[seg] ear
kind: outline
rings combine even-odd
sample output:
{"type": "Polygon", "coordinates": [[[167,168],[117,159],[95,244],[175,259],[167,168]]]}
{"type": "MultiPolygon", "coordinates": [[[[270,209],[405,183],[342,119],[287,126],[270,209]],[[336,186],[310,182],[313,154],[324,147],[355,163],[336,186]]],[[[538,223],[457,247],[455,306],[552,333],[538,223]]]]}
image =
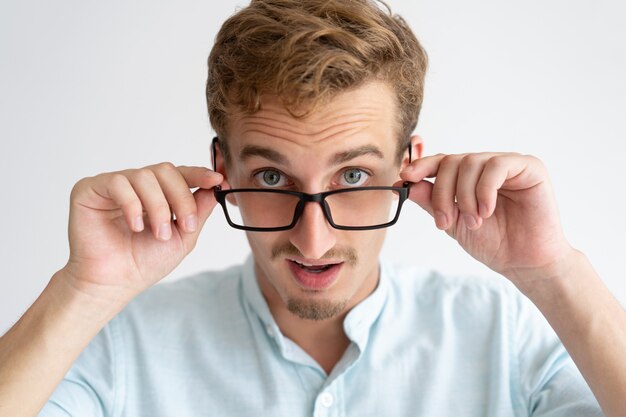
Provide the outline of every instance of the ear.
{"type": "MultiPolygon", "coordinates": [[[[412,135],[410,139],[411,153],[411,157],[412,161],[422,158],[424,142],[422,138],[418,135],[412,135]]],[[[402,163],[401,169],[403,169],[409,165],[409,153],[406,149],[402,163]]]]}
{"type": "Polygon", "coordinates": [[[223,155],[221,151],[220,142],[214,138],[212,145],[212,161],[214,165],[213,170],[222,174],[226,179],[226,172],[225,168],[223,155]]]}
{"type": "Polygon", "coordinates": [[[215,138],[212,144],[212,161],[215,166],[213,167],[214,171],[219,172],[224,178],[225,182],[227,186],[226,188],[230,188],[228,181],[229,180],[228,176],[228,172],[225,165],[224,156],[221,149],[221,145],[220,141],[216,141],[215,138]]]}
{"type": "MultiPolygon", "coordinates": [[[[212,152],[214,153],[212,156],[212,162],[213,160],[215,165],[213,169],[223,175],[224,180],[221,185],[222,189],[230,189],[231,187],[228,181],[228,176],[227,171],[225,166],[223,154],[220,147],[220,143],[221,142],[217,141],[212,144],[212,152]]],[[[229,203],[236,206],[238,204],[232,194],[227,194],[226,198],[229,203]]]]}

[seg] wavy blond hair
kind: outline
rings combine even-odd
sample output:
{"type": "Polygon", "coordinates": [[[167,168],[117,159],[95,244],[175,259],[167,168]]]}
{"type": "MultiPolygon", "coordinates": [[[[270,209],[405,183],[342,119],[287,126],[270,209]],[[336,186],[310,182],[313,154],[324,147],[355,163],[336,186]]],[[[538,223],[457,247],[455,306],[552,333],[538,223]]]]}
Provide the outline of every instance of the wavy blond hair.
{"type": "Polygon", "coordinates": [[[250,5],[240,10],[225,21],[218,34],[208,60],[208,77],[206,87],[207,106],[211,124],[221,140],[221,148],[226,161],[230,160],[227,143],[228,116],[240,112],[252,114],[261,108],[260,97],[265,94],[276,95],[291,115],[298,118],[305,117],[340,92],[359,87],[366,82],[374,80],[384,81],[393,88],[398,106],[398,161],[402,155],[416,126],[423,100],[424,80],[427,67],[427,55],[406,22],[399,15],[394,15],[384,2],[369,0],[252,0],[250,5]]]}

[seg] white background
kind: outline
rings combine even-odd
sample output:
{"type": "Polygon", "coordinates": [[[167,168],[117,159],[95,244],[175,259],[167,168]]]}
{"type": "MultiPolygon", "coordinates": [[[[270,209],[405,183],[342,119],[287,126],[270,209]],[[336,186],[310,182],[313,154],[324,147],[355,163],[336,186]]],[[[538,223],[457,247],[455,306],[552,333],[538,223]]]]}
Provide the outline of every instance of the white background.
{"type": "MultiPolygon", "coordinates": [[[[55,271],[63,266],[68,256],[67,234],[68,197],[73,184],[83,176],[166,161],[189,165],[208,165],[211,133],[205,108],[206,59],[220,23],[244,2],[180,1],[62,1],[4,0],[0,3],[0,187],[2,230],[0,253],[0,333],[4,332],[36,298],[55,271]]],[[[408,20],[430,55],[425,102],[417,131],[426,139],[425,154],[482,151],[513,151],[537,155],[547,164],[554,184],[566,233],[572,244],[586,253],[617,298],[626,305],[626,283],[623,270],[626,229],[623,160],[626,155],[626,3],[616,0],[438,1],[395,1],[389,3],[408,20]]],[[[449,237],[435,229],[427,214],[411,205],[397,226],[390,230],[384,254],[395,260],[418,263],[447,273],[491,274],[464,253],[449,237]]],[[[243,233],[227,228],[221,212],[213,213],[195,250],[168,279],[174,279],[202,269],[219,268],[241,261],[249,251],[243,233]]]]}

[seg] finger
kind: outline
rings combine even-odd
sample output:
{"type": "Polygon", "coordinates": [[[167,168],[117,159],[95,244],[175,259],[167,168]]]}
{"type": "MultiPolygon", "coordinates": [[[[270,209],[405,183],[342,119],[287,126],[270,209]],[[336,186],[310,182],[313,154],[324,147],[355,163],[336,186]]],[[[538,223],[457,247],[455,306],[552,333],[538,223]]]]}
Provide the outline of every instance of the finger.
{"type": "MultiPolygon", "coordinates": [[[[214,194],[214,189],[209,189],[199,188],[192,194],[196,203],[199,226],[195,233],[189,233],[181,235],[181,236],[187,247],[192,248],[195,246],[200,233],[206,222],[206,221],[211,214],[217,204],[214,194]]],[[[229,188],[225,180],[219,184],[224,188],[229,188]]]]}
{"type": "Polygon", "coordinates": [[[457,209],[455,205],[456,186],[458,177],[459,165],[463,155],[447,155],[440,161],[432,191],[432,206],[437,227],[443,230],[445,230],[452,226],[451,219],[455,217],[455,212],[457,209]]]}
{"type": "Polygon", "coordinates": [[[490,157],[486,162],[482,173],[476,185],[476,195],[481,217],[486,218],[490,217],[495,211],[498,193],[507,180],[515,181],[528,165],[523,156],[515,154],[502,154],[490,157]]]}
{"type": "Polygon", "coordinates": [[[180,170],[176,168],[173,164],[166,162],[150,167],[154,173],[168,203],[176,218],[175,224],[185,232],[190,233],[194,232],[197,228],[198,222],[196,202],[186,180],[183,176],[180,170]]]}
{"type": "Polygon", "coordinates": [[[476,187],[483,170],[485,161],[490,157],[485,154],[467,154],[462,159],[460,163],[457,183],[456,186],[456,197],[459,210],[464,223],[470,230],[474,230],[478,228],[482,225],[482,217],[480,217],[476,193],[476,187]]]}
{"type": "Polygon", "coordinates": [[[126,222],[131,230],[135,232],[141,232],[144,228],[142,203],[126,176],[119,174],[113,174],[107,177],[106,176],[98,177],[93,186],[95,191],[99,194],[111,199],[123,212],[126,222]]]}
{"type": "MultiPolygon", "coordinates": [[[[412,184],[410,189],[409,198],[412,201],[416,203],[423,209],[429,213],[433,218],[435,215],[432,205],[432,196],[433,184],[426,180],[424,180],[417,183],[412,184]]],[[[454,215],[450,220],[452,225],[456,224],[458,220],[458,209],[455,209],[454,215]]],[[[452,228],[448,228],[445,232],[454,238],[456,231],[452,228]]]]}
{"type": "Polygon", "coordinates": [[[417,159],[400,172],[400,176],[403,180],[417,183],[426,178],[431,178],[437,176],[441,161],[449,155],[441,154],[431,156],[417,159]]]}
{"type": "Polygon", "coordinates": [[[154,172],[148,168],[142,168],[130,172],[128,175],[130,183],[142,202],[143,207],[147,214],[154,235],[157,239],[165,241],[169,240],[172,234],[171,213],[170,207],[159,182],[154,172]]]}
{"type": "Polygon", "coordinates": [[[193,194],[194,199],[196,206],[196,212],[199,224],[196,233],[189,237],[194,243],[209,216],[212,212],[217,202],[214,197],[213,188],[219,185],[223,188],[228,184],[220,173],[204,167],[185,166],[176,167],[187,183],[188,186],[192,188],[199,187],[193,194]]]}
{"type": "Polygon", "coordinates": [[[428,181],[424,180],[419,182],[411,184],[408,199],[416,203],[423,209],[429,213],[434,219],[434,212],[432,206],[432,192],[433,184],[428,181]]]}
{"type": "Polygon", "coordinates": [[[189,188],[196,188],[196,187],[208,189],[212,188],[219,184],[223,181],[223,177],[220,173],[204,167],[188,166],[178,166],[177,169],[181,174],[186,182],[189,188]]]}
{"type": "MultiPolygon", "coordinates": [[[[201,225],[206,221],[214,208],[217,204],[214,193],[213,189],[209,190],[205,189],[198,189],[193,194],[196,201],[199,220],[201,225]]],[[[224,181],[219,184],[223,189],[229,189],[230,187],[227,182],[228,181],[224,181]]]]}

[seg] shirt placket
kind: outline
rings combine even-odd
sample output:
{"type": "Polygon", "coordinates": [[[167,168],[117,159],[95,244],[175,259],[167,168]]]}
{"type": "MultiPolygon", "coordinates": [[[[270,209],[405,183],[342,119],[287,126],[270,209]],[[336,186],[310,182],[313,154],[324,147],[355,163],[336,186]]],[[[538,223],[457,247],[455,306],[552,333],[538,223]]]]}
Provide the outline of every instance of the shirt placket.
{"type": "Polygon", "coordinates": [[[345,416],[344,410],[345,406],[342,393],[342,377],[335,379],[329,386],[325,386],[318,394],[315,400],[314,404],[313,417],[341,417],[345,416]]]}

